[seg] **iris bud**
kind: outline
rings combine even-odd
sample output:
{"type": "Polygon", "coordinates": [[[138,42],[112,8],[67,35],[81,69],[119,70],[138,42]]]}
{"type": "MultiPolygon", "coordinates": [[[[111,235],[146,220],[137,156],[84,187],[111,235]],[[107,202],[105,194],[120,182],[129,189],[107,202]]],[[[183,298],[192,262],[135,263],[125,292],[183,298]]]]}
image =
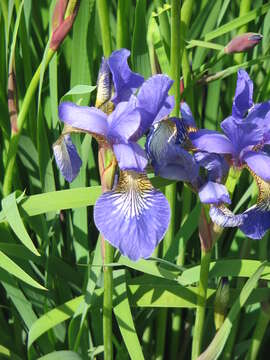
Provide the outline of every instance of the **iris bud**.
{"type": "Polygon", "coordinates": [[[216,294],[214,305],[214,320],[217,332],[223,323],[227,311],[227,307],[229,302],[229,285],[228,278],[224,277],[220,280],[216,294]]]}
{"type": "Polygon", "coordinates": [[[228,43],[224,49],[224,52],[227,54],[237,53],[241,52],[245,52],[254,47],[261,41],[263,37],[261,34],[253,33],[245,33],[234,38],[228,43]]]}
{"type": "Polygon", "coordinates": [[[52,31],[53,29],[52,37],[50,43],[50,48],[54,51],[56,51],[65,38],[72,27],[73,24],[78,11],[79,1],[75,0],[58,0],[55,7],[52,20],[52,31]]]}

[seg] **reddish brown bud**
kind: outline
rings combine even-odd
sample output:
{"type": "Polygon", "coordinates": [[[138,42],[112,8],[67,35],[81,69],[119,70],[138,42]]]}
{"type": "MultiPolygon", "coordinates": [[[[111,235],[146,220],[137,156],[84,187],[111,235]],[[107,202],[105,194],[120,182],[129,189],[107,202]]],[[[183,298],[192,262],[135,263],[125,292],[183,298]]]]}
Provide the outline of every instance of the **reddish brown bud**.
{"type": "Polygon", "coordinates": [[[78,11],[78,6],[79,2],[77,2],[77,6],[76,6],[71,14],[65,18],[66,13],[66,9],[68,5],[68,1],[66,0],[58,0],[57,4],[56,4],[52,20],[53,24],[52,26],[53,30],[53,32],[50,44],[50,48],[55,51],[56,51],[65,38],[72,27],[73,24],[78,11]]]}
{"type": "Polygon", "coordinates": [[[261,41],[263,37],[261,34],[253,33],[247,33],[237,36],[230,41],[224,49],[224,52],[227,54],[237,53],[241,52],[245,52],[254,47],[261,41]]]}
{"type": "Polygon", "coordinates": [[[58,26],[62,24],[64,18],[68,0],[58,0],[58,1],[55,6],[52,19],[52,31],[54,32],[57,28],[58,26]]]}

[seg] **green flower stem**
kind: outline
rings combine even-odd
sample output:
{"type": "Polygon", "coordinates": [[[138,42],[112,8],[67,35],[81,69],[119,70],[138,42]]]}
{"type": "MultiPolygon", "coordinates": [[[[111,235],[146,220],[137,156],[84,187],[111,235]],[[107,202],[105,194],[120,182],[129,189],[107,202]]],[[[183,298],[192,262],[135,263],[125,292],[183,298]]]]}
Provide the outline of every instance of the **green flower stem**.
{"type": "Polygon", "coordinates": [[[3,195],[6,196],[12,191],[12,181],[13,173],[20,135],[22,130],[25,123],[26,117],[30,107],[31,102],[34,96],[36,90],[38,86],[40,77],[41,70],[43,66],[46,69],[53,56],[55,52],[49,48],[47,55],[44,65],[43,62],[42,62],[37,69],[30,83],[24,98],[21,109],[18,116],[17,122],[18,132],[12,133],[9,145],[7,152],[7,161],[4,179],[3,188],[3,195]]]}
{"type": "Polygon", "coordinates": [[[252,337],[251,344],[248,353],[246,357],[246,360],[254,360],[258,359],[258,353],[266,330],[270,320],[270,314],[262,309],[261,310],[258,319],[256,323],[256,327],[252,337]]]}
{"type": "Polygon", "coordinates": [[[128,48],[129,46],[129,32],[127,31],[128,27],[128,18],[127,13],[128,9],[128,2],[125,0],[118,0],[117,11],[117,26],[116,39],[116,43],[117,49],[124,48],[128,48]]]}
{"type": "Polygon", "coordinates": [[[180,6],[181,2],[178,0],[172,0],[171,3],[171,43],[170,66],[170,75],[174,83],[171,90],[171,95],[174,95],[175,99],[175,107],[172,113],[172,116],[179,116],[180,100],[180,78],[181,56],[180,31],[180,6]]]}
{"type": "Polygon", "coordinates": [[[208,279],[209,269],[211,258],[211,251],[204,251],[202,248],[201,261],[200,276],[198,288],[197,299],[196,317],[194,327],[193,339],[192,348],[192,360],[196,360],[201,352],[202,339],[204,323],[206,304],[206,300],[208,283],[208,279]]]}
{"type": "Polygon", "coordinates": [[[105,265],[113,262],[114,254],[114,249],[108,242],[103,240],[105,244],[105,255],[104,260],[105,264],[104,269],[104,287],[103,310],[103,327],[104,349],[104,360],[113,360],[113,342],[112,336],[113,338],[112,329],[112,308],[113,286],[113,280],[112,267],[105,265]]]}
{"type": "MultiPolygon", "coordinates": [[[[172,0],[171,5],[171,48],[170,61],[171,77],[174,82],[170,93],[175,97],[175,107],[172,113],[173,116],[179,116],[180,100],[180,67],[181,63],[180,40],[180,0],[172,0]]],[[[169,226],[163,242],[163,255],[165,256],[170,248],[174,238],[175,222],[175,210],[176,188],[176,184],[171,184],[165,188],[165,196],[167,197],[171,210],[171,218],[169,226]]],[[[165,335],[167,319],[167,309],[163,309],[159,314],[157,320],[157,334],[156,343],[157,343],[155,359],[163,359],[163,355],[165,343],[165,335]]]]}
{"type": "MultiPolygon", "coordinates": [[[[113,344],[112,321],[112,308],[113,286],[113,278],[112,267],[108,267],[105,265],[113,262],[114,249],[102,236],[102,244],[105,252],[104,257],[104,284],[103,307],[103,332],[104,354],[104,360],[113,360],[113,344]]],[[[109,57],[112,51],[111,36],[109,25],[109,12],[107,0],[98,0],[97,5],[98,15],[100,24],[102,39],[103,52],[105,57],[109,57]]],[[[113,178],[112,177],[114,174],[114,169],[107,179],[102,179],[101,180],[103,188],[103,191],[109,190],[108,183],[112,182],[113,178]],[[103,184],[103,180],[106,182],[103,184]]],[[[105,157],[100,165],[101,167],[103,166],[105,170],[107,165],[104,160],[106,157],[106,151],[104,150],[105,157]]],[[[100,155],[104,151],[100,148],[100,155]]]]}
{"type": "MultiPolygon", "coordinates": [[[[240,8],[239,17],[243,16],[244,15],[250,11],[252,2],[250,1],[252,0],[241,0],[240,4],[240,8]]],[[[234,55],[234,59],[237,64],[239,64],[243,62],[244,53],[237,53],[235,54],[234,55]]],[[[248,24],[246,24],[239,28],[238,33],[239,35],[248,31],[248,24]]]]}
{"type": "Polygon", "coordinates": [[[109,25],[109,12],[107,0],[98,0],[97,3],[98,14],[100,23],[101,32],[102,40],[103,52],[105,57],[109,57],[112,51],[111,39],[111,35],[109,25]]]}
{"type": "Polygon", "coordinates": [[[184,84],[184,87],[187,88],[186,97],[185,95],[185,100],[189,105],[192,111],[194,112],[194,104],[193,93],[192,89],[189,85],[191,81],[191,76],[190,65],[188,57],[188,54],[185,45],[185,41],[187,33],[191,18],[193,6],[193,0],[185,0],[185,1],[182,6],[181,11],[181,42],[182,64],[182,72],[184,84]]]}

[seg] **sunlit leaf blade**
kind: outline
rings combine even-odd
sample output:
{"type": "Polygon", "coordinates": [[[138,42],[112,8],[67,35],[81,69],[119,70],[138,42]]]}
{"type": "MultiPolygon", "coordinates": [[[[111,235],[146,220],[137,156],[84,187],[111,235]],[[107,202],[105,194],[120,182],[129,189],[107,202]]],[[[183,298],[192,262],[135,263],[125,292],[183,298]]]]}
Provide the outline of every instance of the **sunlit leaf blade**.
{"type": "Polygon", "coordinates": [[[46,289],[35,280],[31,277],[14,262],[1,251],[0,252],[0,267],[12,275],[23,281],[31,286],[32,286],[39,289],[46,290],[46,289]]]}
{"type": "Polygon", "coordinates": [[[38,358],[38,360],[60,360],[58,359],[65,360],[82,360],[78,353],[71,351],[67,351],[63,350],[61,351],[56,351],[48,354],[44,356],[38,358]]]}
{"type": "Polygon", "coordinates": [[[40,255],[39,254],[25,228],[18,209],[17,204],[15,192],[14,192],[2,200],[2,205],[5,216],[11,227],[14,232],[25,246],[36,255],[40,255]]]}
{"type": "Polygon", "coordinates": [[[113,310],[124,341],[129,353],[131,360],[143,360],[144,358],[140,343],[137,335],[133,320],[127,295],[127,290],[125,272],[124,270],[118,270],[114,272],[114,297],[113,310]]]}
{"type": "MultiPolygon", "coordinates": [[[[220,260],[211,262],[210,267],[209,278],[227,276],[250,277],[260,264],[260,261],[254,260],[234,259],[236,260],[220,260]]],[[[189,285],[199,280],[200,266],[194,266],[184,271],[180,277],[179,275],[178,281],[182,284],[189,285]]],[[[261,277],[270,281],[270,263],[265,264],[265,269],[261,277]]]]}

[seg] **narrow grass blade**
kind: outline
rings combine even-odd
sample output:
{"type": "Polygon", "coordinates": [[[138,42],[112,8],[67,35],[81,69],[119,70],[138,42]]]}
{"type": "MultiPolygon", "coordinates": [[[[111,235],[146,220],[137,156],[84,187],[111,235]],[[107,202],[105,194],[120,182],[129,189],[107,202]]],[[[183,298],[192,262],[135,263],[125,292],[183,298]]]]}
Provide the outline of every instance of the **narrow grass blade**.
{"type": "Polygon", "coordinates": [[[225,345],[230,333],[232,327],[235,320],[241,309],[245,304],[249,296],[256,286],[259,279],[260,278],[265,267],[265,264],[261,264],[259,267],[248,280],[244,286],[238,298],[233,305],[229,313],[220,329],[217,333],[209,346],[204,353],[199,356],[198,360],[216,360],[221,353],[225,345]]]}
{"type": "Polygon", "coordinates": [[[137,0],[136,4],[135,15],[135,22],[133,35],[132,42],[132,51],[131,55],[132,59],[133,70],[141,74],[147,79],[151,74],[150,64],[147,45],[146,38],[147,38],[146,21],[146,0],[137,0]]]}
{"type": "Polygon", "coordinates": [[[209,41],[215,39],[215,38],[225,34],[246,24],[257,19],[268,11],[270,7],[270,3],[266,3],[266,4],[253,10],[242,16],[235,19],[208,33],[204,35],[204,39],[205,41],[209,41]]]}

